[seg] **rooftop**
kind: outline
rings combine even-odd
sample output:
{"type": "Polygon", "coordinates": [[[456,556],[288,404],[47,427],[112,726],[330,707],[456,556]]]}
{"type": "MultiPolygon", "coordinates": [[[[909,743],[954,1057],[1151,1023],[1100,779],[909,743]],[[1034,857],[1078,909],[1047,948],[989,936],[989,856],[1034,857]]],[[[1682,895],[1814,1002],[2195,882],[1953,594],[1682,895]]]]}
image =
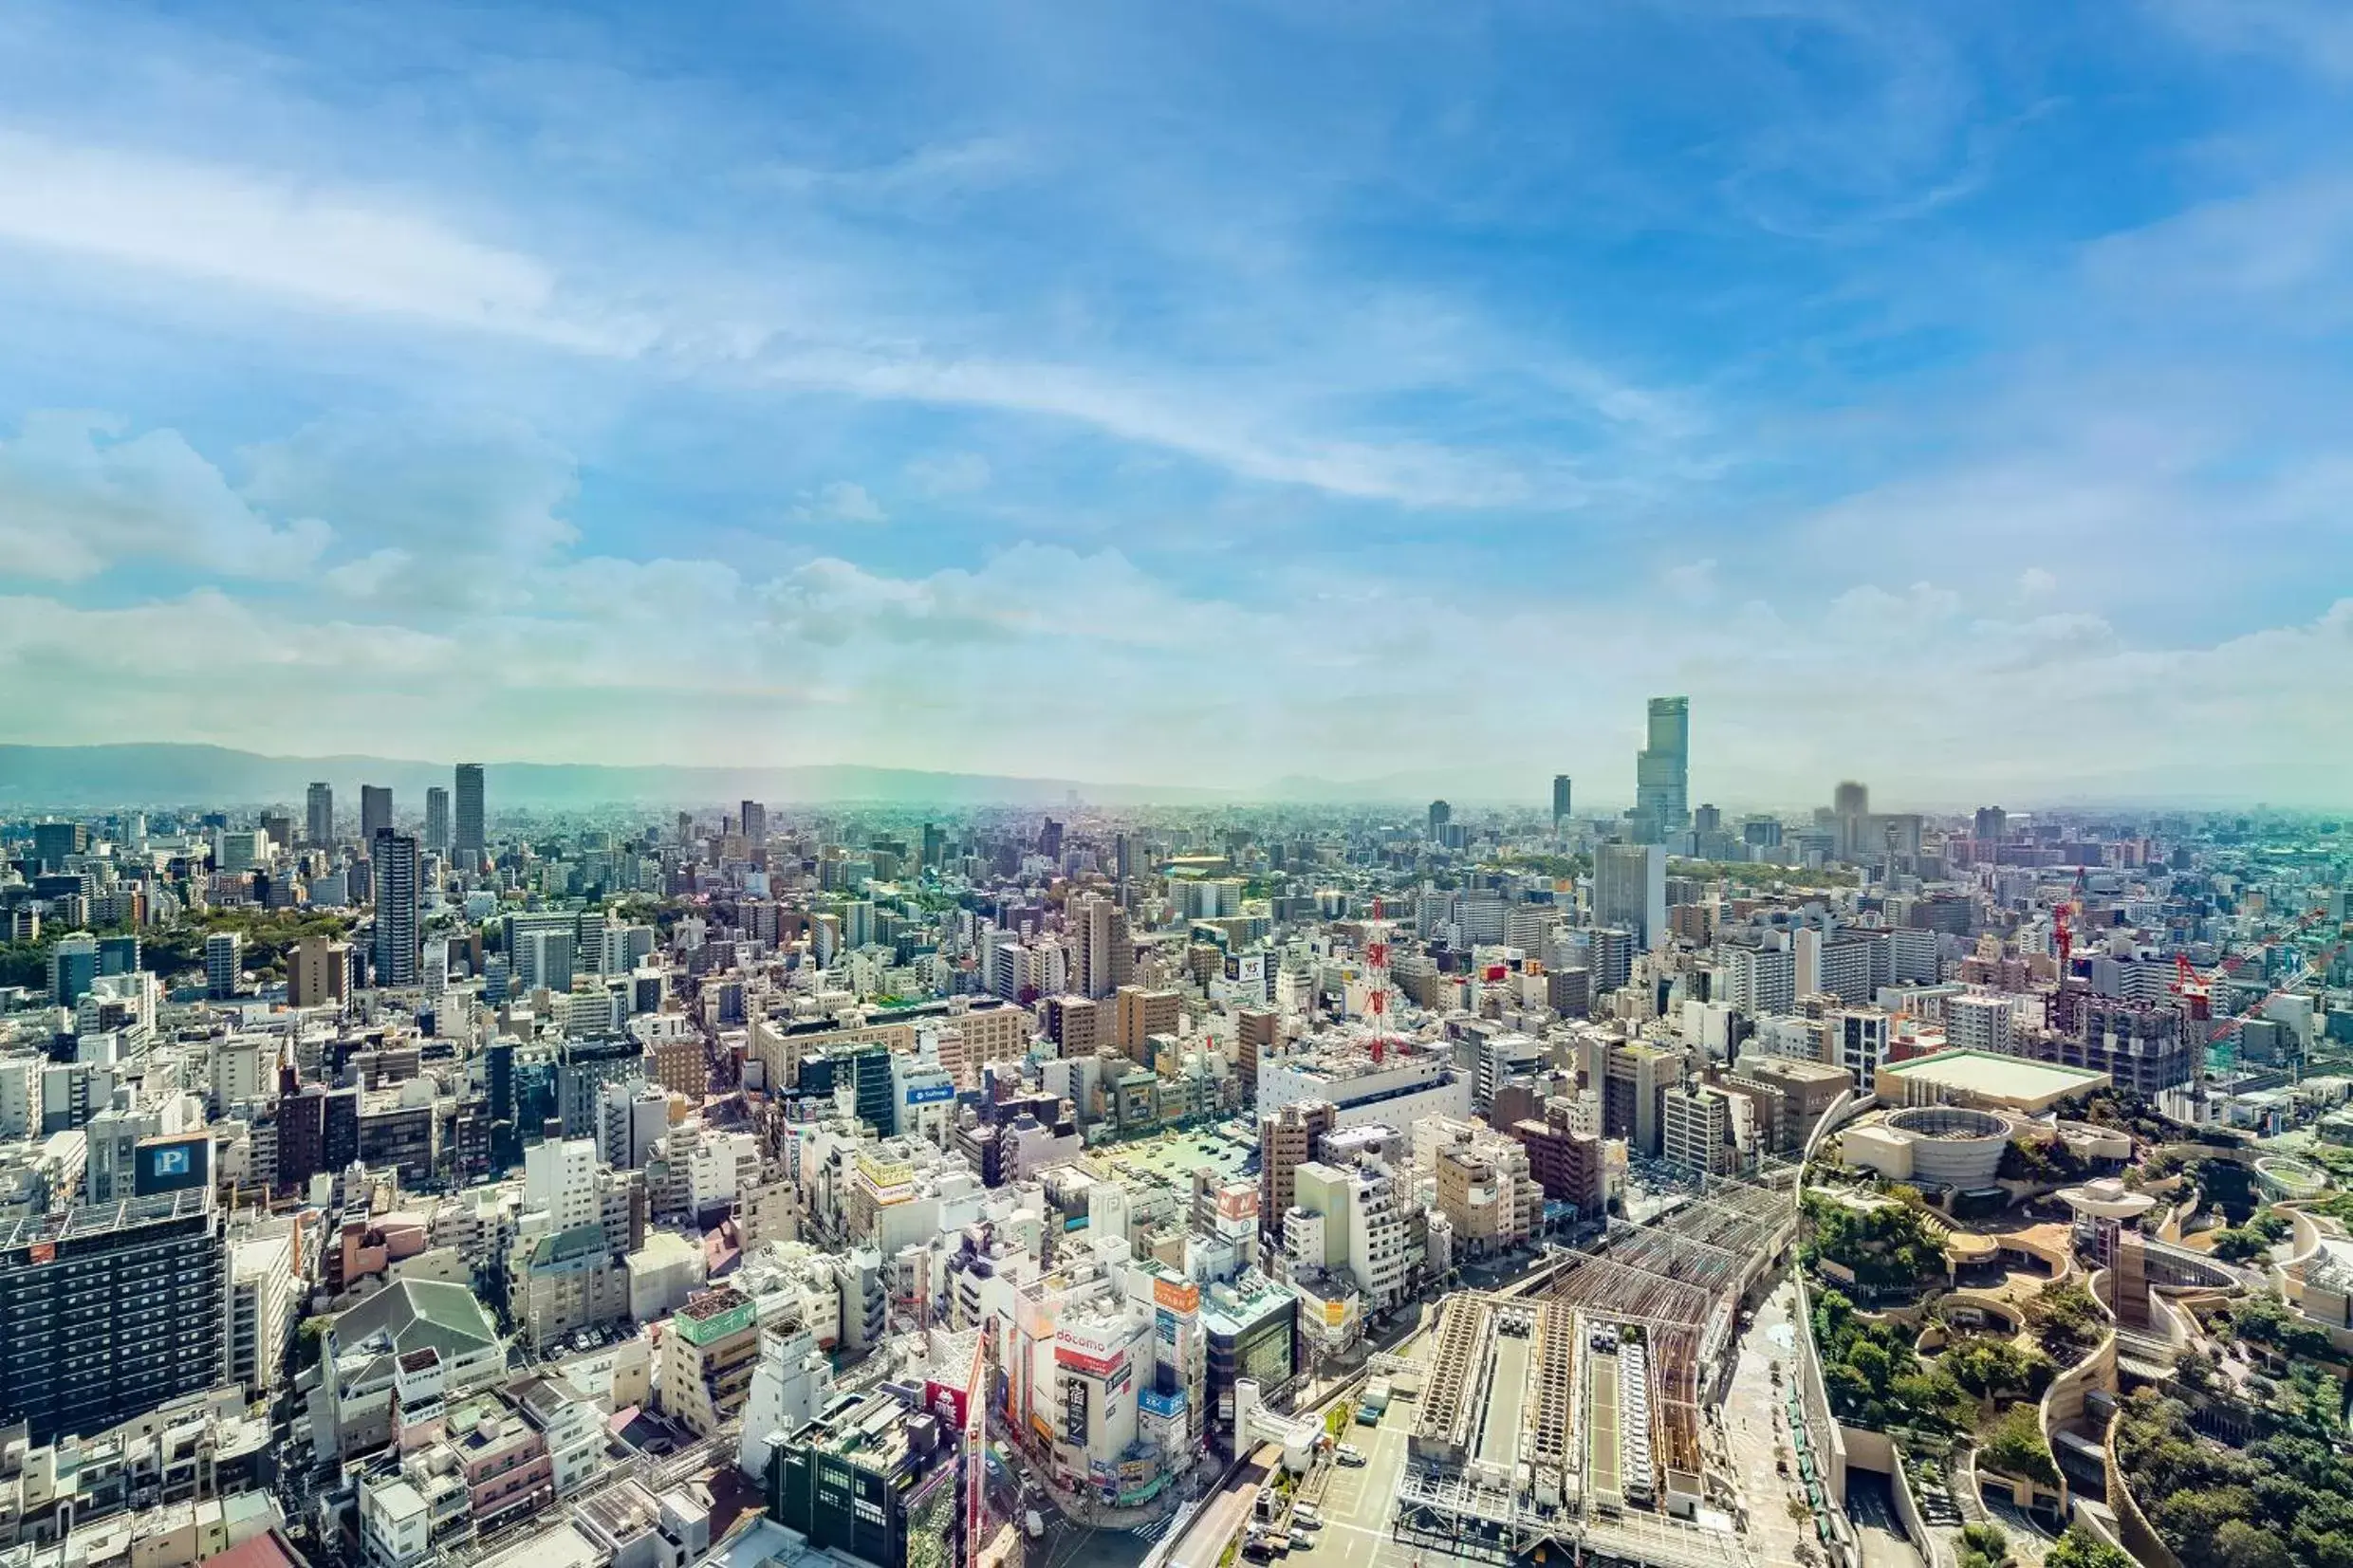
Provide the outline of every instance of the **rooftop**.
{"type": "Polygon", "coordinates": [[[1988,1052],[1955,1049],[1881,1066],[1880,1075],[1935,1084],[1991,1100],[2039,1103],[2098,1089],[2108,1081],[2106,1074],[1988,1052]]]}

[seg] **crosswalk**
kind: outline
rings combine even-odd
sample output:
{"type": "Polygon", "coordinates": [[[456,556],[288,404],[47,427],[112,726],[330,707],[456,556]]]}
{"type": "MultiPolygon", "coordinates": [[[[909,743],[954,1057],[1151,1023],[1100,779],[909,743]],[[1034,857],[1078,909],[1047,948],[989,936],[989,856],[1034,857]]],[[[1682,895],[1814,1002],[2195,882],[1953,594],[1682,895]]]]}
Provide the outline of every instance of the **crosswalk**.
{"type": "Polygon", "coordinates": [[[1147,1542],[1156,1541],[1168,1532],[1176,1519],[1176,1513],[1171,1511],[1147,1522],[1130,1527],[1126,1533],[1147,1542]]]}

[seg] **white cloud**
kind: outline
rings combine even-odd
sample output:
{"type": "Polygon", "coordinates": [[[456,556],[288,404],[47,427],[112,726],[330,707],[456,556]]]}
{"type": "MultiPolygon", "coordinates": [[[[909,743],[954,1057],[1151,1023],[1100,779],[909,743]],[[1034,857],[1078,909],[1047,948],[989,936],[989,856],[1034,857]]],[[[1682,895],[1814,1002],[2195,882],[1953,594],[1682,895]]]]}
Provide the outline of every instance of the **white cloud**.
{"type": "Polygon", "coordinates": [[[2018,592],[2022,598],[2036,599],[2047,597],[2057,590],[2059,581],[2053,573],[2040,566],[2029,566],[2022,571],[2018,580],[2018,592]]]}
{"type": "MultiPolygon", "coordinates": [[[[781,278],[769,255],[684,263],[656,235],[619,233],[568,273],[545,256],[483,238],[404,195],[312,180],[271,170],[94,146],[0,129],[0,241],[177,278],[201,278],[318,311],[442,326],[738,386],[744,381],[878,399],[1026,415],[1198,459],[1248,479],[1410,506],[1481,507],[1583,501],[1592,487],[1571,465],[1401,436],[1352,437],[1351,399],[1401,389],[1457,388],[1528,371],[1604,421],[1668,436],[1700,428],[1681,397],[1631,385],[1558,353],[1534,354],[1521,335],[1463,327],[1423,300],[1405,312],[1431,341],[1403,354],[1363,352],[1365,322],[1383,303],[1309,287],[1258,360],[1199,362],[1185,351],[1123,361],[1079,347],[1065,359],[1026,359],[972,337],[990,323],[957,309],[910,313],[898,297],[935,289],[922,277],[873,276],[872,259],[853,241],[839,254],[804,256],[781,278]]],[[[212,314],[210,291],[178,289],[136,295],[136,307],[212,314]]],[[[106,289],[102,268],[76,286],[106,289]]]]}
{"type": "Polygon", "coordinates": [[[1712,599],[1717,590],[1717,561],[1712,557],[1677,563],[1660,573],[1662,584],[1668,591],[1687,600],[1697,602],[1712,599]]]}
{"type": "Polygon", "coordinates": [[[478,242],[428,216],[407,212],[372,194],[322,188],[281,177],[163,156],[68,146],[39,137],[0,131],[0,238],[118,263],[213,280],[334,309],[398,316],[542,341],[564,349],[602,354],[637,353],[652,341],[644,323],[617,317],[591,319],[567,310],[553,270],[537,258],[478,242]]]}
{"type": "Polygon", "coordinates": [[[1837,597],[1830,606],[1830,624],[1834,631],[1864,639],[1890,637],[1927,629],[1956,615],[1962,602],[1957,592],[1920,581],[1899,595],[1873,584],[1859,584],[1837,597]]]}
{"type": "Polygon", "coordinates": [[[415,560],[409,551],[388,545],[329,569],[323,574],[323,580],[331,591],[346,598],[364,600],[377,599],[404,576],[415,560]]]}
{"type": "Polygon", "coordinates": [[[126,438],[120,422],[96,414],[46,413],[28,415],[17,438],[0,441],[0,575],[56,581],[81,581],[125,563],[160,562],[223,577],[293,578],[310,570],[332,537],[328,525],[306,514],[280,526],[233,490],[220,472],[173,430],[152,430],[126,438]]]}
{"type": "Polygon", "coordinates": [[[2353,18],[2337,0],[2155,0],[2154,9],[2204,46],[2270,55],[2330,78],[2353,77],[2353,18]]]}
{"type": "Polygon", "coordinates": [[[976,493],[988,488],[992,478],[992,470],[987,459],[975,452],[958,452],[919,457],[907,464],[905,471],[909,480],[928,496],[940,497],[976,493]]]}
{"type": "Polygon", "coordinates": [[[854,482],[836,480],[803,494],[793,508],[793,516],[802,523],[879,525],[888,521],[887,513],[864,487],[854,482]]]}

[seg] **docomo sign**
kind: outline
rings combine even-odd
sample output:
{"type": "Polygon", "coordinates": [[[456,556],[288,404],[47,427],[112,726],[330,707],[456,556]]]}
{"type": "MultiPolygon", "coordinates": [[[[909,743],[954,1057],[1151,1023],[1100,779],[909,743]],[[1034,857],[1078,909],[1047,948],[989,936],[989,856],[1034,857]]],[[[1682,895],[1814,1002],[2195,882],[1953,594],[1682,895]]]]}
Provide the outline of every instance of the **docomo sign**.
{"type": "Polygon", "coordinates": [[[1154,1284],[1154,1298],[1157,1305],[1179,1314],[1197,1312],[1201,1292],[1197,1283],[1188,1281],[1175,1281],[1165,1278],[1156,1278],[1154,1284]]]}

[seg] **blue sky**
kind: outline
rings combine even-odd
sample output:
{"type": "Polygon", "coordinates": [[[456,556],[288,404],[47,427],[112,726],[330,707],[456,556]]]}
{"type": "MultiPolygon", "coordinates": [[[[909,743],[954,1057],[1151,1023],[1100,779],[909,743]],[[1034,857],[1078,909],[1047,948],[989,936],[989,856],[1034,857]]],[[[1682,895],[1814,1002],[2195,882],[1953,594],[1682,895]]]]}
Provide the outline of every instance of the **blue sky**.
{"type": "Polygon", "coordinates": [[[743,763],[833,761],[1228,786],[1401,774],[1472,797],[1539,796],[1560,770],[1597,806],[1628,796],[1644,694],[1692,695],[1695,794],[1734,803],[1810,803],[1847,775],[1917,805],[2154,799],[2343,803],[2353,755],[2346,253],[2353,245],[2353,10],[2298,0],[2105,0],[2100,4],[1090,5],[633,7],[47,6],[0,8],[0,738],[207,740],[277,752],[743,763]]]}

